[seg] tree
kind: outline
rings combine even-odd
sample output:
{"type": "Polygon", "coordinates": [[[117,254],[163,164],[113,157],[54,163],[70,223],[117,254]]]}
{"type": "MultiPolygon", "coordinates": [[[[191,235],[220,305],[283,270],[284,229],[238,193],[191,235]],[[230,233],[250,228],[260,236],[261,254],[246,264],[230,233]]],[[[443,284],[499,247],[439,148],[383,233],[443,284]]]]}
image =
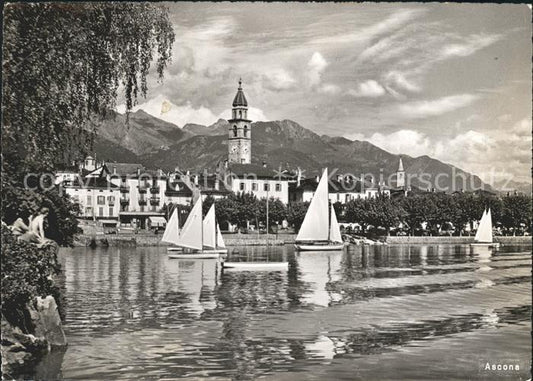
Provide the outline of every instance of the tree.
{"type": "MultiPolygon", "coordinates": [[[[269,200],[268,210],[270,227],[276,224],[280,224],[283,220],[287,218],[287,209],[281,200],[271,197],[269,200]]],[[[264,199],[259,200],[259,213],[258,217],[259,221],[266,226],[266,199],[262,198],[264,199]]]]}
{"type": "Polygon", "coordinates": [[[166,9],[150,3],[130,3],[111,2],[107,3],[11,3],[4,8],[3,115],[2,144],[5,166],[2,170],[20,175],[33,171],[53,170],[58,163],[70,164],[72,160],[80,158],[90,147],[95,130],[95,122],[109,110],[114,108],[119,88],[124,87],[126,109],[131,109],[139,95],[145,96],[147,91],[147,76],[156,51],[157,53],[156,70],[160,79],[170,58],[174,35],[166,9]]]}
{"type": "Polygon", "coordinates": [[[75,211],[66,196],[46,192],[42,184],[32,190],[24,189],[24,176],[31,172],[40,175],[46,171],[51,171],[61,164],[71,164],[73,160],[82,158],[91,147],[98,124],[110,109],[114,109],[119,89],[123,90],[127,110],[131,109],[139,96],[145,96],[147,92],[147,78],[152,60],[156,60],[156,71],[161,81],[163,71],[170,59],[174,35],[166,9],[158,5],[147,3],[94,3],[10,3],[4,9],[2,156],[2,204],[10,206],[2,209],[2,220],[14,220],[30,203],[32,211],[42,206],[50,206],[50,225],[55,221],[56,239],[67,244],[76,230],[75,211]]]}
{"type": "Polygon", "coordinates": [[[287,212],[287,220],[289,224],[294,227],[295,231],[299,230],[307,212],[309,206],[309,202],[294,202],[288,205],[287,212]]]}
{"type": "Polygon", "coordinates": [[[347,222],[357,223],[361,225],[363,233],[364,233],[369,222],[368,211],[368,201],[363,199],[355,199],[348,202],[345,207],[345,212],[344,217],[347,222]]]}
{"type": "Polygon", "coordinates": [[[508,232],[512,232],[515,236],[517,229],[519,232],[523,228],[530,230],[531,224],[531,197],[523,195],[512,195],[503,198],[502,203],[503,204],[501,221],[503,226],[506,228],[508,232]]]}
{"type": "Polygon", "coordinates": [[[366,215],[366,222],[376,227],[384,227],[388,236],[390,233],[390,228],[397,225],[400,221],[400,219],[403,215],[404,211],[400,206],[395,204],[388,196],[381,196],[367,200],[368,213],[366,215]]]}

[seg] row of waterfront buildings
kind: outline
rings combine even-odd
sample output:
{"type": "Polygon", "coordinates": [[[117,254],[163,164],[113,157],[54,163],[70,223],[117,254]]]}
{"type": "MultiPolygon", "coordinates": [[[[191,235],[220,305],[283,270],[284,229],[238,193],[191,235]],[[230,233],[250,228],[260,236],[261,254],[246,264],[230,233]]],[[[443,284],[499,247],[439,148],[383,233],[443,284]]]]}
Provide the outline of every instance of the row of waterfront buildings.
{"type": "MultiPolygon", "coordinates": [[[[144,168],[141,164],[108,162],[97,162],[94,157],[88,157],[78,167],[56,172],[56,181],[79,207],[81,218],[119,221],[123,224],[129,224],[133,221],[143,226],[149,217],[161,217],[165,205],[173,204],[190,205],[193,199],[199,195],[206,197],[221,198],[233,193],[250,193],[259,198],[275,198],[285,203],[311,200],[318,184],[318,176],[305,178],[300,169],[292,170],[271,169],[265,165],[251,164],[252,137],[251,122],[248,118],[248,104],[239,80],[239,86],[232,105],[232,112],[228,134],[228,160],[218,165],[212,172],[193,173],[176,170],[169,173],[144,168]]],[[[382,182],[342,175],[338,175],[330,181],[330,199],[332,203],[338,202],[345,203],[354,199],[369,198],[381,194],[389,195],[391,189],[382,182]]],[[[405,173],[400,159],[395,185],[400,189],[405,188],[405,173]]]]}

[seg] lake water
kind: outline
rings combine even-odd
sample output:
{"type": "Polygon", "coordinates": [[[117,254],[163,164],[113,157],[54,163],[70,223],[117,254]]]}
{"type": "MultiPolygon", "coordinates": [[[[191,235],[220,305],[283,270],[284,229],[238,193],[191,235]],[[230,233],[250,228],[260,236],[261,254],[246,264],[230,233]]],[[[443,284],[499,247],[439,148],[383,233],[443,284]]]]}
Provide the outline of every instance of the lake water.
{"type": "Polygon", "coordinates": [[[165,248],[64,249],[59,254],[65,272],[62,280],[67,302],[65,328],[69,343],[67,351],[49,354],[35,370],[35,378],[53,379],[130,380],[190,379],[349,380],[507,379],[524,380],[530,377],[531,331],[531,256],[529,247],[502,247],[499,251],[472,249],[468,245],[351,247],[343,252],[306,252],[298,254],[288,245],[284,247],[257,248],[238,248],[239,253],[230,253],[229,259],[248,260],[289,261],[289,270],[280,272],[221,271],[216,260],[168,260],[165,248]],[[513,370],[485,370],[487,364],[519,367],[513,370]]]}

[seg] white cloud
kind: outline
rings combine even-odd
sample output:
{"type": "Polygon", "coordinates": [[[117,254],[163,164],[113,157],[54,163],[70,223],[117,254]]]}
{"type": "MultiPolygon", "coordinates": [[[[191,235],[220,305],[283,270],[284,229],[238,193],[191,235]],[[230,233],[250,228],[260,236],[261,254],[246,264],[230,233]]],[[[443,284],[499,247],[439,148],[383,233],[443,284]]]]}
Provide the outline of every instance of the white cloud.
{"type": "Polygon", "coordinates": [[[314,52],[314,53],[308,63],[308,70],[307,74],[309,83],[312,87],[318,85],[321,81],[321,76],[325,69],[328,65],[327,61],[324,58],[319,52],[314,52]]]}
{"type": "Polygon", "coordinates": [[[322,85],[319,90],[322,93],[330,95],[334,95],[340,93],[341,89],[340,87],[334,84],[327,83],[327,84],[322,85]]]}
{"type": "Polygon", "coordinates": [[[291,75],[291,74],[284,69],[280,68],[275,68],[277,69],[268,70],[262,75],[263,81],[263,86],[268,89],[276,91],[285,90],[292,88],[296,85],[296,81],[291,75]]]}
{"type": "Polygon", "coordinates": [[[401,27],[420,15],[425,12],[421,10],[403,9],[392,14],[384,20],[360,29],[354,32],[319,38],[312,41],[312,43],[323,44],[331,44],[363,42],[367,41],[385,33],[389,33],[401,27]]]}
{"type": "Polygon", "coordinates": [[[478,97],[471,94],[461,94],[459,95],[454,95],[428,101],[418,101],[406,103],[398,106],[397,109],[400,115],[410,118],[422,118],[439,115],[464,107],[474,102],[478,97]]]}
{"type": "Polygon", "coordinates": [[[488,133],[470,130],[452,137],[435,138],[414,130],[404,129],[387,134],[381,133],[375,133],[367,137],[359,133],[349,136],[351,139],[366,140],[389,152],[397,154],[407,154],[415,157],[426,155],[456,166],[479,176],[485,181],[491,183],[495,180],[509,179],[514,181],[531,182],[528,163],[530,163],[532,143],[531,135],[532,121],[526,117],[505,130],[495,130],[488,133]]]}
{"type": "MultiPolygon", "coordinates": [[[[264,113],[263,110],[253,107],[249,107],[248,110],[248,119],[252,120],[252,122],[261,121],[267,121],[269,120],[264,113]]],[[[227,109],[220,113],[216,120],[223,119],[227,120],[231,118],[231,109],[227,109]]]]}
{"type": "MultiPolygon", "coordinates": [[[[160,95],[136,106],[131,110],[134,112],[141,110],[157,118],[181,127],[188,123],[193,123],[205,125],[209,125],[216,122],[217,118],[212,111],[205,107],[201,106],[197,108],[192,107],[190,103],[179,106],[174,104],[162,95],[160,95]]],[[[121,113],[125,113],[125,105],[122,104],[116,107],[117,112],[121,113]]]]}
{"type": "Polygon", "coordinates": [[[422,89],[420,87],[407,79],[403,73],[396,71],[391,71],[386,74],[385,78],[385,82],[386,82],[388,86],[394,86],[401,90],[405,90],[411,92],[418,92],[422,89]]]}
{"type": "Polygon", "coordinates": [[[385,94],[386,92],[385,88],[376,81],[374,80],[369,80],[365,82],[360,83],[357,89],[352,89],[348,90],[348,94],[355,97],[379,97],[385,94]]]}
{"type": "Polygon", "coordinates": [[[432,153],[432,144],[429,138],[423,134],[413,130],[404,129],[389,134],[375,133],[366,139],[375,145],[389,152],[397,154],[408,154],[412,156],[420,156],[432,153]]]}
{"type": "Polygon", "coordinates": [[[488,46],[499,40],[502,37],[498,35],[471,35],[464,43],[452,44],[445,45],[442,49],[440,53],[442,58],[446,58],[455,56],[462,57],[468,56],[474,53],[479,50],[488,46]]]}

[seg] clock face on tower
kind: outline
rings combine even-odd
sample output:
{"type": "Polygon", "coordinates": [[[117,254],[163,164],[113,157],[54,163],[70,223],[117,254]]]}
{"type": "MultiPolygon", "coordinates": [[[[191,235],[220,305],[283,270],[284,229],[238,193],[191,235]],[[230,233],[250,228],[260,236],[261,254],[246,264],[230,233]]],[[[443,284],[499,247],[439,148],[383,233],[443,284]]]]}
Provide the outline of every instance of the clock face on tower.
{"type": "Polygon", "coordinates": [[[233,146],[231,150],[233,154],[234,153],[237,151],[237,147],[235,146],[233,146]]]}
{"type": "Polygon", "coordinates": [[[244,147],[243,149],[244,153],[248,153],[248,147],[244,147]]]}

